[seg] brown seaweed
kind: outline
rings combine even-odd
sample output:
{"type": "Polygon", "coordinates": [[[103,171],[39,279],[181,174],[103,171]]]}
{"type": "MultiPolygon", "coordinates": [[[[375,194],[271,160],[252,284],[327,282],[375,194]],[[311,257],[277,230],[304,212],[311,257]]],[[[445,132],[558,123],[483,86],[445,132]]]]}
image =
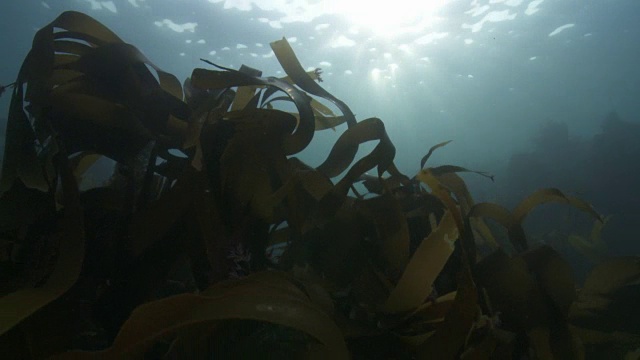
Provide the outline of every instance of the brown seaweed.
{"type": "MultiPolygon", "coordinates": [[[[621,356],[638,348],[638,257],[613,258],[601,263],[578,291],[568,263],[550,246],[531,247],[521,223],[540,203],[559,202],[578,208],[602,224],[602,217],[587,203],[555,189],[541,189],[525,199],[511,211],[497,204],[475,202],[459,173],[472,172],[494,180],[492,175],[453,165],[424,167],[432,152],[450,142],[437,143],[423,158],[415,178],[402,174],[393,163],[397,152],[380,118],[357,120],[347,105],[320,86],[320,70],[305,72],[285,38],[270,44],[288,77],[277,79],[245,66],[238,70],[211,65],[217,69],[195,69],[183,88],[176,78],[153,65],[140,51],[85,14],[66,11],[38,32],[13,87],[0,192],[0,235],[2,279],[0,307],[7,315],[0,324],[0,350],[13,358],[114,358],[243,356],[275,351],[280,357],[365,358],[511,358],[528,355],[540,358],[582,359],[604,346],[619,346],[621,356]],[[313,140],[314,132],[330,128],[342,132],[320,166],[313,168],[294,157],[313,140]],[[114,164],[112,178],[81,191],[78,183],[106,158],[114,164]],[[484,218],[491,219],[507,229],[510,249],[484,218]],[[376,140],[373,151],[356,160],[360,144],[376,140]],[[371,193],[349,195],[360,180],[371,193]],[[280,101],[295,105],[295,114],[277,109],[280,101]]],[[[597,239],[600,226],[595,225],[592,240],[597,239]]]]}
{"type": "Polygon", "coordinates": [[[6,90],[15,86],[15,82],[7,85],[0,85],[0,96],[2,96],[6,90]]]}

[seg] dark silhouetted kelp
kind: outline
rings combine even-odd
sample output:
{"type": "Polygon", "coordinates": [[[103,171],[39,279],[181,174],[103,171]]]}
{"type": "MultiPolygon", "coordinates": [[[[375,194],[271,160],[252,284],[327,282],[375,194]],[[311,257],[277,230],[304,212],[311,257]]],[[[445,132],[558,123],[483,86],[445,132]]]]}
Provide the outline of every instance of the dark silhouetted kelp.
{"type": "Polygon", "coordinates": [[[640,317],[637,309],[639,257],[611,258],[597,267],[582,289],[577,290],[568,264],[551,246],[530,247],[521,221],[540,203],[559,202],[574,206],[601,223],[602,219],[589,204],[555,189],[541,189],[525,199],[511,211],[493,203],[475,203],[459,173],[472,171],[458,166],[424,167],[431,153],[449,142],[438,143],[423,157],[416,177],[404,176],[394,165],[395,148],[380,118],[357,120],[347,105],[319,86],[320,70],[305,72],[285,38],[270,44],[288,77],[265,77],[256,69],[195,69],[183,87],[175,77],[159,69],[139,51],[92,18],[78,12],[66,12],[38,32],[16,79],[8,119],[2,178],[0,182],[1,352],[10,358],[271,358],[384,359],[523,358],[580,359],[603,347],[620,356],[638,347],[640,317]],[[323,163],[314,169],[294,157],[313,141],[314,132],[347,124],[323,163]],[[104,166],[112,166],[112,177],[86,186],[86,175],[104,166]],[[376,140],[375,149],[356,161],[359,144],[376,140]],[[295,114],[277,109],[283,101],[295,106],[295,114]],[[361,195],[353,185],[361,181],[370,193],[361,195]],[[506,240],[496,234],[496,222],[507,230],[506,240]],[[332,103],[342,114],[336,115],[324,102],[332,103]]]}

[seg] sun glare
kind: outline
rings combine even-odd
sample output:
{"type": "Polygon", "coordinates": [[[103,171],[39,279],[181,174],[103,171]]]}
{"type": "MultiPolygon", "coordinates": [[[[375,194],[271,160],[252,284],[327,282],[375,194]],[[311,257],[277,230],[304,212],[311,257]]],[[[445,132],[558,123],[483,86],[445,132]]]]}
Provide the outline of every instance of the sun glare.
{"type": "Polygon", "coordinates": [[[352,23],[360,27],[368,29],[380,36],[391,37],[401,34],[411,32],[419,32],[432,23],[436,17],[439,9],[449,1],[447,0],[409,0],[377,1],[348,0],[338,2],[339,13],[344,16],[352,23]]]}

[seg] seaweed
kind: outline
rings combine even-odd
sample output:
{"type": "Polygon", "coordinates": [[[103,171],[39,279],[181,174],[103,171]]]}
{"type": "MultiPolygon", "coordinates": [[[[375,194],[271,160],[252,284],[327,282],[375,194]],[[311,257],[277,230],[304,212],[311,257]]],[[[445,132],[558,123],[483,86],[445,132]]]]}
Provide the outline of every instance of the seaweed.
{"type": "Polygon", "coordinates": [[[203,61],[214,69],[196,68],[183,85],[97,21],[79,12],[66,12],[38,31],[14,85],[7,127],[7,138],[0,190],[1,299],[0,350],[14,358],[116,358],[243,357],[249,356],[347,358],[514,358],[528,354],[540,358],[586,358],[590,350],[615,345],[622,355],[638,347],[638,328],[618,325],[607,318],[639,319],[632,299],[637,299],[638,257],[612,258],[602,262],[579,291],[567,262],[550,246],[530,246],[521,222],[537,205],[557,201],[578,208],[594,219],[594,246],[604,220],[588,203],[555,189],[542,189],[526,198],[511,211],[494,203],[475,203],[459,173],[467,172],[495,180],[490,174],[453,165],[425,167],[432,153],[451,141],[432,146],[413,177],[401,173],[393,163],[397,152],[380,118],[357,119],[346,104],[319,86],[321,70],[305,71],[285,38],[270,44],[287,77],[264,77],[260,71],[243,65],[238,71],[203,61]],[[342,132],[320,166],[313,168],[295,157],[312,142],[315,132],[330,129],[342,132]],[[86,177],[105,160],[113,164],[111,178],[82,187],[86,177]],[[504,244],[485,218],[506,227],[511,247],[504,244]],[[378,142],[371,152],[356,160],[359,145],[371,141],[378,142]],[[282,101],[294,105],[296,112],[279,110],[282,101]],[[364,184],[368,194],[355,191],[358,181],[364,184]]]}
{"type": "Polygon", "coordinates": [[[2,96],[7,89],[15,86],[15,83],[10,83],[12,84],[4,85],[0,85],[0,96],[2,96]]]}

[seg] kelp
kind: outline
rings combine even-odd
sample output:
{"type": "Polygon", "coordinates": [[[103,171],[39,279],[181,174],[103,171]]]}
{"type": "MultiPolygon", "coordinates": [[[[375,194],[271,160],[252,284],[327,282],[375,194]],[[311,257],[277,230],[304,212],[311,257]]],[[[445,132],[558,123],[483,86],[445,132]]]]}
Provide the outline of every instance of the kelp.
{"type": "Polygon", "coordinates": [[[580,199],[566,195],[559,190],[552,188],[539,190],[524,199],[510,212],[505,208],[497,204],[487,203],[482,203],[476,204],[469,210],[469,217],[487,217],[493,219],[508,230],[509,234],[509,238],[515,249],[519,251],[525,251],[528,247],[528,242],[522,226],[522,222],[529,212],[539,205],[550,202],[566,203],[592,216],[598,221],[602,222],[601,216],[595,211],[591,205],[580,199]]]}
{"type": "Polygon", "coordinates": [[[582,236],[577,234],[570,235],[567,242],[583,256],[594,264],[598,264],[608,257],[608,251],[606,243],[602,240],[601,235],[602,230],[611,217],[610,215],[600,220],[595,220],[593,224],[591,232],[588,238],[582,236]]]}
{"type": "Polygon", "coordinates": [[[63,205],[65,209],[60,224],[61,229],[60,233],[53,235],[59,238],[59,255],[56,265],[52,270],[45,283],[39,286],[29,286],[4,296],[0,300],[0,308],[8,310],[2,317],[2,322],[0,326],[1,335],[40,308],[55,300],[70,288],[76,281],[80,273],[84,256],[85,245],[84,240],[84,227],[82,219],[83,215],[81,208],[77,185],[68,165],[66,157],[60,155],[61,167],[61,185],[63,189],[64,198],[63,205]]]}
{"type": "Polygon", "coordinates": [[[457,239],[458,235],[453,218],[450,212],[446,212],[437,226],[422,242],[411,259],[398,283],[387,299],[384,310],[390,312],[403,312],[414,310],[420,306],[432,291],[432,286],[436,278],[453,252],[454,247],[453,242],[457,239]]]}
{"type": "Polygon", "coordinates": [[[325,356],[337,359],[348,359],[348,354],[346,345],[340,331],[329,314],[325,313],[320,306],[314,304],[304,290],[293,283],[290,275],[273,271],[250,275],[231,284],[221,284],[215,285],[199,294],[183,294],[152,302],[138,307],[123,325],[111,348],[95,353],[72,352],[55,358],[64,359],[141,357],[157,339],[181,333],[194,328],[202,328],[206,323],[215,332],[216,323],[230,319],[252,319],[278,324],[296,329],[312,336],[327,349],[314,349],[315,353],[319,351],[325,356]],[[139,334],[146,334],[142,338],[139,334]]]}
{"type": "Polygon", "coordinates": [[[285,38],[270,44],[287,77],[276,78],[244,65],[238,71],[204,61],[210,68],[196,68],[183,85],[151,63],[139,50],[87,15],[67,11],[37,33],[13,87],[0,192],[0,233],[2,280],[0,347],[9,357],[105,358],[242,357],[272,353],[279,357],[353,358],[511,358],[529,354],[542,358],[584,358],[594,349],[613,344],[630,353],[638,343],[638,328],[619,326],[605,318],[638,317],[632,303],[637,291],[637,256],[604,260],[579,291],[566,261],[550,246],[530,248],[522,224],[529,211],[546,202],[569,203],[596,219],[591,241],[597,240],[603,219],[588,203],[551,188],[536,192],[511,211],[497,204],[475,203],[460,173],[474,173],[494,180],[493,175],[454,165],[425,166],[432,153],[451,141],[431,146],[413,177],[402,174],[394,164],[396,150],[380,118],[357,119],[345,103],[321,87],[321,70],[305,71],[285,38]],[[341,135],[318,167],[309,166],[295,156],[313,141],[314,132],[332,128],[341,135]],[[113,165],[111,177],[82,187],[78,185],[106,160],[113,165]],[[504,226],[513,245],[511,250],[483,219],[489,218],[504,226]],[[369,154],[356,158],[361,143],[377,142],[369,154]],[[84,322],[60,322],[70,314],[84,322]],[[356,191],[356,183],[362,182],[370,193],[356,191]],[[279,110],[283,102],[295,112],[279,110]]]}
{"type": "Polygon", "coordinates": [[[0,85],[0,96],[2,96],[7,89],[15,86],[15,82],[7,85],[0,85]]]}

